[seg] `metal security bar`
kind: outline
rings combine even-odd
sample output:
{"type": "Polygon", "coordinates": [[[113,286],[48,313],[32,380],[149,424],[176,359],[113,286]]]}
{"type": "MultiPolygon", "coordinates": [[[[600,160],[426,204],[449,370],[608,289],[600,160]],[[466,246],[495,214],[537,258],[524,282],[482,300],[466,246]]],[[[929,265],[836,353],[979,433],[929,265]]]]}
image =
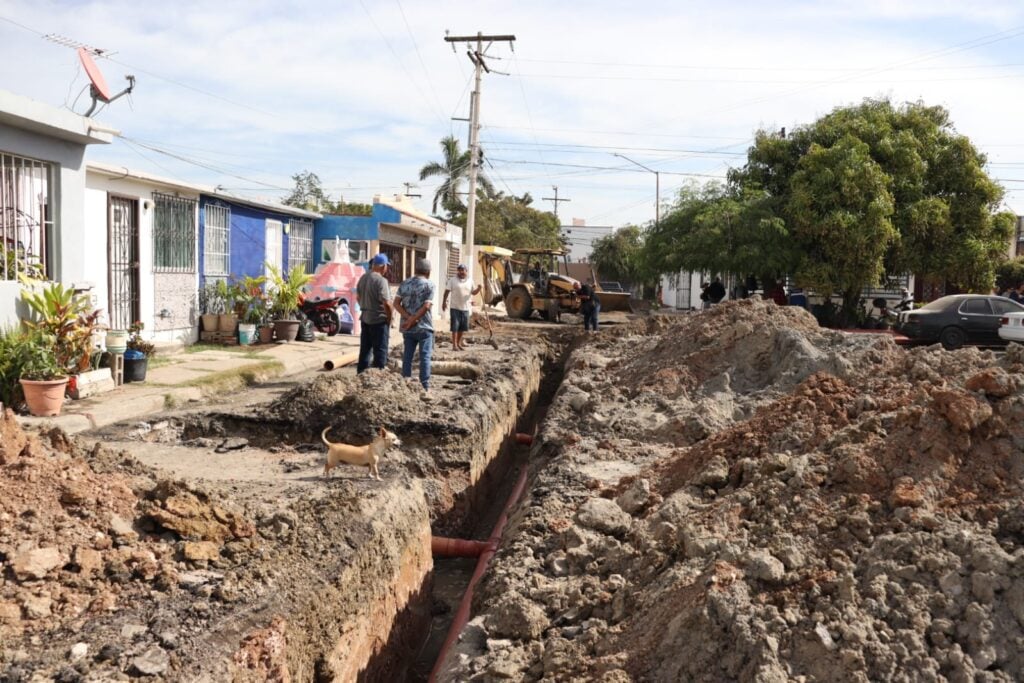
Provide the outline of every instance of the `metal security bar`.
{"type": "Polygon", "coordinates": [[[138,203],[135,199],[113,196],[109,196],[108,205],[108,254],[109,316],[112,329],[126,330],[139,319],[139,250],[138,203]]]}
{"type": "Polygon", "coordinates": [[[52,213],[50,203],[52,171],[52,166],[47,163],[0,152],[0,280],[14,280],[21,274],[43,278],[46,272],[48,241],[53,232],[52,213]]]}
{"type": "Polygon", "coordinates": [[[288,265],[290,269],[298,264],[303,264],[306,273],[313,273],[313,253],[312,249],[313,239],[313,225],[311,221],[292,219],[290,223],[289,234],[288,265]]]}
{"type": "Polygon", "coordinates": [[[231,212],[229,207],[217,205],[207,204],[204,208],[205,215],[204,228],[204,275],[212,277],[226,277],[230,272],[230,230],[231,212]]]}
{"type": "Polygon", "coordinates": [[[154,272],[175,273],[186,273],[195,272],[196,219],[196,200],[154,192],[154,218],[153,233],[154,255],[154,272]]]}

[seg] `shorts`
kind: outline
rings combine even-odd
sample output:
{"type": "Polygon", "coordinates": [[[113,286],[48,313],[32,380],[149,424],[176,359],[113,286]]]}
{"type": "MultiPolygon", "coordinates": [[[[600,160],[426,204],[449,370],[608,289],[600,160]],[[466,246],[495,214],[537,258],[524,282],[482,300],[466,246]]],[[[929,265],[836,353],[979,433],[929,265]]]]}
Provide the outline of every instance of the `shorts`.
{"type": "Polygon", "coordinates": [[[451,332],[466,332],[469,328],[469,323],[470,311],[451,309],[451,332]]]}

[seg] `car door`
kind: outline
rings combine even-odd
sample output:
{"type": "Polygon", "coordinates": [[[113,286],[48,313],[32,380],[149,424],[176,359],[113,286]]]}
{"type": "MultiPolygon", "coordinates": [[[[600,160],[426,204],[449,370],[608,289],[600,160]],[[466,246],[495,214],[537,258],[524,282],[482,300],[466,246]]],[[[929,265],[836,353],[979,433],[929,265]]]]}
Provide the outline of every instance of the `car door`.
{"type": "MultiPolygon", "coordinates": [[[[1024,306],[1011,300],[1005,299],[993,299],[991,303],[995,314],[1000,321],[1009,313],[1020,313],[1024,312],[1024,306]]],[[[1007,341],[998,335],[999,327],[998,323],[996,333],[1001,344],[1007,341]]]]}
{"type": "Polygon", "coordinates": [[[995,314],[989,299],[982,297],[973,297],[962,301],[959,310],[959,316],[961,324],[967,333],[968,342],[979,344],[993,344],[999,342],[998,332],[1000,316],[995,314]]]}

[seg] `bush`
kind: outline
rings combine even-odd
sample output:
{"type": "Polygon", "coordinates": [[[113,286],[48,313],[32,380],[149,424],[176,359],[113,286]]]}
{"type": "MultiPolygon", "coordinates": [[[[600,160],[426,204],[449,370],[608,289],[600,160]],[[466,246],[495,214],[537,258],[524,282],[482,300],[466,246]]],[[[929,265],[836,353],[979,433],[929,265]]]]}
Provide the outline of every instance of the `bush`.
{"type": "Polygon", "coordinates": [[[22,369],[26,353],[25,346],[31,343],[30,335],[23,330],[7,328],[0,330],[0,403],[9,408],[17,409],[22,405],[24,399],[19,380],[22,375],[22,369]]]}
{"type": "Polygon", "coordinates": [[[127,349],[139,352],[145,357],[151,357],[156,355],[154,344],[142,339],[141,333],[144,328],[142,321],[136,321],[129,329],[129,334],[126,345],[127,349]]]}

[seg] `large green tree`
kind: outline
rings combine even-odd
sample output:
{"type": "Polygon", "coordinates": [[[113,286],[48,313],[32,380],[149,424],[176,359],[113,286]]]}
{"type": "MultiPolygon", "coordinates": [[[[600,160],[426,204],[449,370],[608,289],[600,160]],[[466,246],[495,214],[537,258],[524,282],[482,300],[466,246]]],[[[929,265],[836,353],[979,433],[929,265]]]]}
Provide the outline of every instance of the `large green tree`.
{"type": "MultiPolygon", "coordinates": [[[[479,244],[495,245],[511,249],[526,248],[561,248],[563,244],[559,221],[551,212],[541,211],[531,207],[528,193],[522,197],[511,196],[497,193],[497,199],[479,198],[476,205],[475,242],[479,244]]],[[[453,221],[464,226],[466,217],[464,212],[454,216],[453,221]]]]}
{"type": "Polygon", "coordinates": [[[750,274],[795,276],[797,283],[826,295],[840,295],[850,307],[862,288],[908,272],[930,279],[944,279],[961,288],[986,291],[992,284],[995,268],[1004,258],[1013,223],[1012,215],[998,212],[1004,190],[984,172],[985,158],[965,137],[956,132],[945,108],[912,103],[897,106],[885,99],[868,99],[860,104],[838,109],[784,137],[765,131],[758,131],[744,167],[730,172],[727,185],[684,189],[674,209],[651,231],[644,251],[646,263],[668,273],[679,268],[750,274]]]}
{"type": "MultiPolygon", "coordinates": [[[[437,214],[439,205],[447,212],[450,219],[467,209],[459,194],[463,180],[469,180],[471,150],[463,151],[457,138],[453,136],[445,136],[440,142],[442,153],[442,160],[428,163],[421,168],[419,174],[420,181],[439,176],[441,181],[434,195],[432,209],[434,214],[437,214]]],[[[486,193],[494,193],[493,186],[482,170],[478,170],[477,182],[486,193]]]]}
{"type": "Polygon", "coordinates": [[[612,233],[593,240],[590,258],[603,279],[624,282],[632,284],[644,284],[647,272],[643,269],[641,256],[644,237],[643,231],[637,226],[625,226],[612,233]]]}

